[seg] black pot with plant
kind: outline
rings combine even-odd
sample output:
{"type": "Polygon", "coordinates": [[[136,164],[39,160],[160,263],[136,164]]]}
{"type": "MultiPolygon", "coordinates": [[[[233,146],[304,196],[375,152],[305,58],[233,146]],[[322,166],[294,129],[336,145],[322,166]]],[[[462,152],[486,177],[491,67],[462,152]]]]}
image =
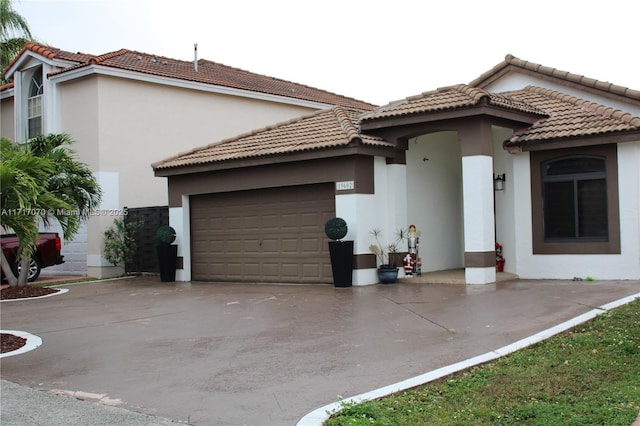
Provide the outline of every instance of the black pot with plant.
{"type": "Polygon", "coordinates": [[[158,242],[157,249],[161,282],[174,282],[175,280],[177,265],[177,253],[178,245],[172,244],[176,237],[175,231],[171,226],[163,225],[156,232],[156,238],[158,242]]]}
{"type": "Polygon", "coordinates": [[[352,286],[353,261],[353,255],[354,241],[342,241],[348,231],[347,223],[343,218],[335,217],[326,221],[325,228],[325,233],[329,239],[329,249],[331,261],[334,284],[335,287],[348,287],[352,286]]]}
{"type": "Polygon", "coordinates": [[[403,230],[398,232],[398,239],[393,243],[385,245],[380,241],[380,239],[382,232],[380,229],[375,229],[370,232],[376,242],[370,245],[370,251],[375,254],[380,265],[378,268],[378,277],[380,282],[384,284],[391,284],[396,282],[398,275],[398,267],[391,262],[391,255],[398,252],[398,243],[405,238],[405,234],[403,230]]]}

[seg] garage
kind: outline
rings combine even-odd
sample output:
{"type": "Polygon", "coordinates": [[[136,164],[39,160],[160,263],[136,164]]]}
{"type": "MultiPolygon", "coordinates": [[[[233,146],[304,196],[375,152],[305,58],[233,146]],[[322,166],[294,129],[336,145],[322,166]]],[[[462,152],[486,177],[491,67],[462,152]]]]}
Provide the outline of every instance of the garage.
{"type": "Polygon", "coordinates": [[[192,257],[192,279],[206,281],[297,283],[332,283],[331,267],[324,228],[324,222],[335,215],[334,185],[327,183],[207,194],[190,196],[191,243],[192,257]]]}
{"type": "MultiPolygon", "coordinates": [[[[333,284],[333,278],[324,225],[328,219],[337,216],[350,218],[350,239],[355,239],[358,226],[354,209],[357,203],[370,200],[375,193],[374,177],[376,157],[384,157],[392,164],[403,165],[405,148],[379,138],[360,135],[357,129],[357,118],[364,112],[334,107],[280,124],[207,145],[153,164],[155,176],[167,178],[170,225],[176,229],[178,250],[178,269],[175,276],[178,281],[192,281],[258,283],[333,284]]],[[[371,269],[376,257],[367,252],[353,255],[354,269],[371,269]]]]}

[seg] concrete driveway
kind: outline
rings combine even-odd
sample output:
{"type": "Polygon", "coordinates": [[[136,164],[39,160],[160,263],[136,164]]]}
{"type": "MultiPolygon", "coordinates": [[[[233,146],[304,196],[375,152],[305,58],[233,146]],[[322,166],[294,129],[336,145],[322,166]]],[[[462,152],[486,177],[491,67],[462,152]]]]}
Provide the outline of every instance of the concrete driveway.
{"type": "MultiPolygon", "coordinates": [[[[640,281],[554,281],[518,280],[481,286],[405,283],[338,289],[324,285],[287,286],[203,283],[162,283],[155,277],[71,285],[67,294],[42,299],[1,303],[2,329],[24,330],[43,338],[43,345],[34,351],[2,359],[1,379],[35,388],[100,401],[135,411],[196,425],[293,425],[306,413],[340,398],[355,395],[499,348],[617,299],[640,292],[640,281]]],[[[3,422],[8,408],[3,400],[3,422]]]]}

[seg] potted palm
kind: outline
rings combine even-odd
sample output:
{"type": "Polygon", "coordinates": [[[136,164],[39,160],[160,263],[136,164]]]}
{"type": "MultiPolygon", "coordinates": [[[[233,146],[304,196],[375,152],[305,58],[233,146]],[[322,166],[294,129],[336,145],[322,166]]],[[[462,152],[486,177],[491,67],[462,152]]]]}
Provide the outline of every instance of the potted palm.
{"type": "Polygon", "coordinates": [[[352,286],[353,259],[353,253],[354,241],[342,241],[348,231],[348,227],[343,218],[335,217],[325,222],[325,233],[329,239],[329,249],[331,261],[333,278],[335,287],[348,287],[352,286]]]}
{"type": "Polygon", "coordinates": [[[157,249],[161,281],[162,282],[174,282],[177,268],[177,245],[172,244],[176,237],[175,230],[171,227],[163,224],[156,232],[156,239],[158,243],[157,249]]]}
{"type": "MultiPolygon", "coordinates": [[[[378,277],[381,283],[386,284],[396,283],[398,273],[398,267],[390,262],[390,255],[397,252],[397,249],[399,241],[389,244],[383,244],[380,240],[382,234],[381,230],[377,228],[371,231],[371,234],[374,238],[374,243],[369,246],[370,251],[376,255],[378,263],[380,264],[378,268],[378,277]]],[[[401,238],[404,238],[404,232],[400,233],[401,238]]]]}

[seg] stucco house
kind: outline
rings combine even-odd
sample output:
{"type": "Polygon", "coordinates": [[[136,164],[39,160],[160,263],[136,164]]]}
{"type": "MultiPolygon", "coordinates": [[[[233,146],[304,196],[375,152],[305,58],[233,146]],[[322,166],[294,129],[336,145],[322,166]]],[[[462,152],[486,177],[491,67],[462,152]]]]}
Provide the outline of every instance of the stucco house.
{"type": "Polygon", "coordinates": [[[505,60],[473,81],[422,93],[370,111],[341,105],[230,138],[211,138],[212,143],[152,164],[156,176],[167,178],[170,223],[178,232],[179,255],[183,266],[178,272],[178,280],[255,281],[308,283],[331,282],[331,271],[323,223],[334,215],[346,219],[350,230],[346,238],[354,241],[354,285],[377,283],[375,256],[369,252],[372,228],[380,228],[391,242],[395,230],[414,224],[421,233],[419,252],[424,272],[463,268],[467,284],[484,284],[496,281],[496,241],[504,247],[505,270],[523,278],[567,279],[590,276],[596,279],[640,279],[640,91],[634,90],[507,56],[505,60]]]}
{"type": "Polygon", "coordinates": [[[68,52],[54,47],[29,42],[4,71],[5,77],[12,82],[0,88],[0,135],[21,142],[39,133],[69,133],[73,138],[80,161],[87,163],[95,174],[104,191],[103,202],[96,214],[73,242],[66,242],[63,251],[66,263],[60,267],[62,271],[100,277],[120,274],[103,257],[103,232],[126,207],[130,208],[167,206],[167,182],[154,177],[150,164],[178,152],[189,150],[194,146],[229,137],[263,126],[335,105],[372,110],[374,105],[304,85],[254,73],[198,58],[195,50],[193,62],[124,49],[100,55],[68,52]]]}

